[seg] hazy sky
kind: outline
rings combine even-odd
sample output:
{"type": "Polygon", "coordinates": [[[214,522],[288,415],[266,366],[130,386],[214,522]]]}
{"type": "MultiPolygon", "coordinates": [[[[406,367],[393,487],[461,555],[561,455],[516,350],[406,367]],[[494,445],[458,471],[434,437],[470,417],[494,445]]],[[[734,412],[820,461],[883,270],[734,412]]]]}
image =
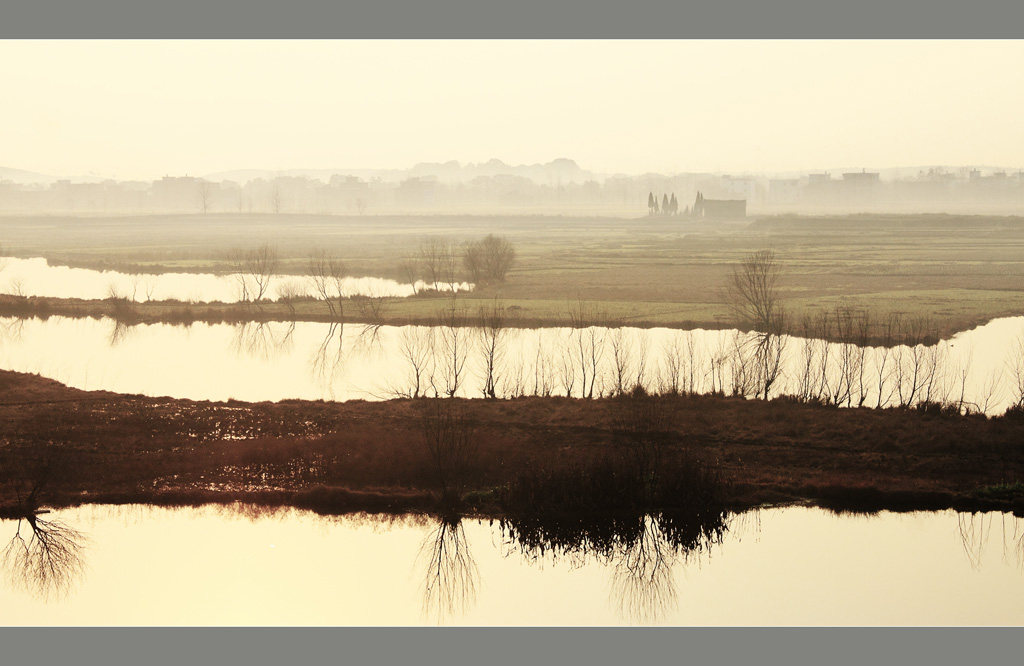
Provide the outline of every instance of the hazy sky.
{"type": "Polygon", "coordinates": [[[931,164],[1022,166],[1024,159],[1023,85],[1024,39],[1016,41],[1,41],[5,93],[0,111],[0,165],[65,176],[93,174],[121,179],[204,174],[238,168],[407,168],[420,161],[482,162],[495,157],[511,164],[544,162],[564,156],[595,172],[696,171],[747,172],[802,170],[842,166],[876,168],[931,164]]]}

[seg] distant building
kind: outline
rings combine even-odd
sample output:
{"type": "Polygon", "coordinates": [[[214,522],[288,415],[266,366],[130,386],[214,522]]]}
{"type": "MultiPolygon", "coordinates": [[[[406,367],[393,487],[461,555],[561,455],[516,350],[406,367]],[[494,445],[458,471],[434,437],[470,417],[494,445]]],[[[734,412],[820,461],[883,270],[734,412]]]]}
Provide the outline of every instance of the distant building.
{"type": "Polygon", "coordinates": [[[769,183],[768,198],[770,203],[794,203],[800,200],[802,182],[797,178],[790,179],[770,179],[769,183]]]}
{"type": "Polygon", "coordinates": [[[748,200],[754,199],[757,192],[757,182],[754,178],[748,177],[736,177],[728,175],[724,175],[721,179],[719,184],[725,195],[737,199],[741,198],[748,200]]]}
{"type": "Polygon", "coordinates": [[[734,219],[746,217],[746,207],[747,201],[744,199],[705,199],[699,191],[693,207],[693,216],[717,219],[734,219]]]}
{"type": "Polygon", "coordinates": [[[843,173],[843,182],[852,183],[856,185],[872,185],[880,182],[880,173],[876,172],[869,172],[863,171],[861,172],[843,173]]]}

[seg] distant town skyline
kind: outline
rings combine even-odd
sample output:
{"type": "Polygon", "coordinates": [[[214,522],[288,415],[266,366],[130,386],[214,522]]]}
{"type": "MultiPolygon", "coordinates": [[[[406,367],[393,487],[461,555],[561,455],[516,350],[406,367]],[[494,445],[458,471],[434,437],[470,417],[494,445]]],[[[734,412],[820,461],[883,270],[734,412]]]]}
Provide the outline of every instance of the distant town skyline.
{"type": "Polygon", "coordinates": [[[121,41],[0,41],[7,82],[0,134],[0,166],[56,176],[151,180],[167,175],[203,175],[235,170],[352,169],[408,169],[421,162],[483,163],[495,158],[511,165],[546,163],[564,157],[595,173],[775,173],[840,168],[880,169],[918,165],[1019,167],[1024,127],[1017,116],[1024,103],[1024,91],[1017,83],[1024,41],[121,41]]]}

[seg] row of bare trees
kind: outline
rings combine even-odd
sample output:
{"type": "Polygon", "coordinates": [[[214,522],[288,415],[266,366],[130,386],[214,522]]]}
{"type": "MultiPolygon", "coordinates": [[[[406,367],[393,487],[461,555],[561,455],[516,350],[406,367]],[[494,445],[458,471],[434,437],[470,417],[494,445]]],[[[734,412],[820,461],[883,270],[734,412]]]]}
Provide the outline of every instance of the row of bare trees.
{"type": "Polygon", "coordinates": [[[394,395],[412,398],[435,396],[455,397],[466,381],[467,365],[471,353],[478,353],[483,371],[482,397],[494,398],[504,391],[499,390],[500,374],[503,370],[508,340],[513,330],[509,325],[510,317],[504,304],[497,299],[480,306],[475,318],[477,326],[465,326],[472,318],[466,306],[452,298],[434,325],[422,327],[403,327],[398,342],[399,354],[407,364],[407,376],[402,387],[393,387],[390,392],[394,395]]]}
{"type": "MultiPolygon", "coordinates": [[[[421,278],[435,290],[458,291],[461,283],[458,267],[460,259],[470,282],[479,285],[504,282],[515,261],[516,251],[509,239],[491,234],[482,239],[465,243],[460,246],[445,238],[428,238],[421,245],[418,255],[411,255],[399,262],[398,271],[402,280],[410,284],[415,295],[421,278]]],[[[227,261],[235,280],[240,301],[259,303],[266,295],[280,262],[278,249],[268,242],[246,250],[236,248],[228,254],[227,261]]],[[[344,280],[347,274],[344,262],[321,249],[316,249],[308,257],[308,270],[313,294],[327,305],[331,318],[338,321],[344,319],[344,280]]],[[[381,320],[385,297],[370,295],[351,296],[361,314],[373,321],[381,320]]],[[[289,305],[304,291],[296,286],[284,285],[279,290],[289,305]]]]}
{"type": "Polygon", "coordinates": [[[924,324],[895,315],[878,319],[877,325],[867,326],[871,314],[842,309],[808,318],[806,326],[832,327],[838,343],[815,337],[793,338],[781,333],[739,332],[701,335],[691,331],[675,331],[657,340],[652,332],[640,329],[610,329],[592,323],[602,319],[592,304],[580,300],[568,305],[569,327],[542,330],[512,347],[509,343],[523,335],[499,300],[473,314],[455,303],[434,326],[400,328],[397,347],[407,369],[402,385],[389,393],[409,397],[471,395],[478,390],[482,398],[561,395],[588,398],[636,393],[687,394],[713,393],[767,399],[784,396],[800,401],[851,407],[935,407],[963,413],[989,411],[1000,399],[1007,374],[1010,379],[1010,404],[1024,405],[1024,340],[1018,343],[1003,369],[971,387],[972,355],[953,357],[948,343],[924,344],[924,324]],[[869,346],[861,342],[878,339],[879,331],[888,331],[893,346],[869,346]]]}

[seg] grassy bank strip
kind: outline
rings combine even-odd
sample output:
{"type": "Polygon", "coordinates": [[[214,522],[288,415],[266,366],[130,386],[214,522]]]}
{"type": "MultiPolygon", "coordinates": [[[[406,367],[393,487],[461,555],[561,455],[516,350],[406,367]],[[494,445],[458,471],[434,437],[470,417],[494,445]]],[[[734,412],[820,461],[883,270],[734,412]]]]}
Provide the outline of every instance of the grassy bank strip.
{"type": "Polygon", "coordinates": [[[457,511],[487,515],[537,515],[590,509],[596,512],[666,510],[693,505],[738,510],[766,504],[810,503],[838,510],[925,509],[1024,510],[1024,421],[1011,416],[990,418],[904,409],[842,409],[796,402],[685,395],[622,399],[523,398],[512,400],[429,399],[339,403],[288,401],[277,403],[213,403],[79,391],[33,375],[0,371],[0,506],[25,506],[30,496],[39,507],[91,502],[178,504],[240,502],[300,506],[328,513],[360,511],[457,511]]]}
{"type": "MultiPolygon", "coordinates": [[[[51,316],[78,318],[111,318],[126,325],[147,324],[237,324],[251,322],[313,322],[328,323],[337,321],[323,302],[308,297],[288,302],[237,303],[165,301],[135,302],[118,299],[98,300],[0,295],[0,316],[45,319],[51,316]]],[[[809,320],[817,321],[822,312],[833,317],[840,307],[849,312],[875,314],[873,320],[879,327],[885,322],[879,312],[900,314],[905,322],[924,321],[927,328],[922,340],[930,344],[985,324],[995,318],[1024,315],[1024,293],[945,291],[890,295],[883,299],[884,310],[872,310],[871,299],[843,298],[821,299],[796,299],[786,304],[791,308],[785,334],[844,342],[834,325],[822,334],[806,325],[809,320]],[[911,316],[916,307],[906,299],[935,308],[942,316],[925,320],[911,316]]],[[[457,297],[428,295],[406,298],[386,298],[363,308],[357,299],[346,303],[343,322],[366,325],[437,325],[441,322],[465,326],[478,326],[481,310],[493,306],[494,296],[484,292],[457,297]],[[458,313],[453,320],[453,303],[458,313]]],[[[589,323],[596,326],[650,328],[659,327],[682,330],[746,329],[732,320],[722,304],[681,304],[657,302],[602,301],[585,303],[592,313],[589,323]]],[[[570,309],[578,306],[579,301],[501,299],[506,314],[505,325],[512,329],[570,326],[570,309]]],[[[864,338],[870,346],[888,346],[896,343],[877,334],[864,338]]]]}

